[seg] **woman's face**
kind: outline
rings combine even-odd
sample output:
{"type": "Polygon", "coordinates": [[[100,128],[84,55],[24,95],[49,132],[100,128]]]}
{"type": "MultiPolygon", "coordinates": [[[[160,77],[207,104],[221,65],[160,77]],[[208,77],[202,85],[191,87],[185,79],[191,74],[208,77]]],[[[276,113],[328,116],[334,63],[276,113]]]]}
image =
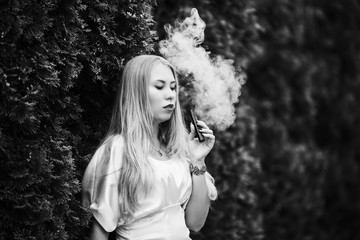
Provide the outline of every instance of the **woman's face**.
{"type": "Polygon", "coordinates": [[[160,62],[156,62],[152,68],[149,81],[149,96],[150,100],[151,110],[155,118],[159,122],[164,122],[169,120],[175,108],[176,98],[177,95],[176,90],[176,82],[173,74],[170,67],[160,62]]]}

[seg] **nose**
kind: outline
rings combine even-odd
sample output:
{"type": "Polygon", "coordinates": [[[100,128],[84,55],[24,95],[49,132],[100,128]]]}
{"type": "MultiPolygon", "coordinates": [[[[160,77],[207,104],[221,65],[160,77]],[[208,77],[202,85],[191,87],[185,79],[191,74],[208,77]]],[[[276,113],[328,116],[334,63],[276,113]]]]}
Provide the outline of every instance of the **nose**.
{"type": "Polygon", "coordinates": [[[175,91],[170,88],[168,88],[165,94],[166,99],[169,100],[173,100],[176,96],[176,91],[175,91]]]}

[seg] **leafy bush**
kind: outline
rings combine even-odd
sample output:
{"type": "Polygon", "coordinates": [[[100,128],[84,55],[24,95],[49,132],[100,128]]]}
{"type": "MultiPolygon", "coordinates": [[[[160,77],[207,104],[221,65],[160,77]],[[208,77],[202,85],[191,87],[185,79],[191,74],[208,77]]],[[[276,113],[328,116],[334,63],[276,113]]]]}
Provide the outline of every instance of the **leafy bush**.
{"type": "Polygon", "coordinates": [[[92,153],[104,132],[109,110],[113,97],[118,75],[126,60],[139,53],[151,51],[155,35],[150,29],[153,22],[150,12],[153,2],[134,3],[126,1],[65,1],[14,1],[1,3],[0,87],[1,91],[0,131],[1,177],[1,208],[0,239],[75,239],[86,234],[84,230],[88,224],[89,216],[79,202],[80,180],[87,161],[87,155],[92,153]]]}

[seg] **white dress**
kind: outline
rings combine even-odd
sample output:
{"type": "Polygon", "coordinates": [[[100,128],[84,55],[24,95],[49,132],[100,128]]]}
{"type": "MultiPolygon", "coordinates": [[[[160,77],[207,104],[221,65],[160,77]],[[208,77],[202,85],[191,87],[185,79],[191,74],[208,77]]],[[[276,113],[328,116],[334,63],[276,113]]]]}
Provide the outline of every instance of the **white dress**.
{"type": "MultiPolygon", "coordinates": [[[[119,210],[118,183],[118,174],[114,173],[113,169],[120,169],[122,152],[123,140],[120,136],[116,136],[111,147],[107,150],[104,145],[97,150],[88,166],[85,174],[95,174],[97,165],[104,155],[109,154],[109,169],[98,199],[94,199],[94,193],[88,183],[83,183],[83,198],[85,203],[90,209],[92,213],[101,226],[108,232],[116,231],[117,235],[117,239],[144,240],[183,240],[190,239],[189,235],[189,231],[185,224],[185,215],[184,211],[191,194],[192,188],[192,182],[191,175],[189,171],[189,163],[185,160],[174,158],[166,160],[159,160],[149,156],[149,160],[154,170],[155,182],[149,193],[145,196],[138,197],[139,205],[134,215],[134,218],[126,223],[126,230],[124,231],[122,227],[124,223],[119,210]]],[[[209,198],[215,198],[211,194],[214,189],[214,185],[211,181],[211,176],[207,174],[207,183],[209,191],[209,198]]]]}

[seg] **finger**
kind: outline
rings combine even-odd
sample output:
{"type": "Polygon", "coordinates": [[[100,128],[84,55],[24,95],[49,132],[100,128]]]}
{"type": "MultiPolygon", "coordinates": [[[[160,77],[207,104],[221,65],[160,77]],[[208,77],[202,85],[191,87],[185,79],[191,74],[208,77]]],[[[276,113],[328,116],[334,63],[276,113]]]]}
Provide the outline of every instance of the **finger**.
{"type": "Polygon", "coordinates": [[[201,128],[203,129],[198,130],[202,133],[214,134],[212,133],[214,132],[210,129],[209,128],[207,129],[201,128]]]}
{"type": "Polygon", "coordinates": [[[207,142],[215,142],[215,136],[213,134],[207,133],[202,135],[204,136],[204,137],[206,141],[207,142]]]}
{"type": "Polygon", "coordinates": [[[193,124],[191,122],[190,127],[190,133],[189,137],[190,135],[190,140],[193,140],[195,137],[195,128],[193,124]]]}
{"type": "Polygon", "coordinates": [[[215,142],[215,136],[211,134],[203,134],[205,139],[205,142],[204,142],[207,146],[212,148],[214,146],[215,142]]]}
{"type": "Polygon", "coordinates": [[[215,140],[215,136],[212,134],[203,134],[204,137],[210,139],[215,140]]]}
{"type": "Polygon", "coordinates": [[[199,120],[198,119],[197,124],[200,128],[206,129],[210,129],[209,128],[206,124],[205,122],[199,120]]]}

